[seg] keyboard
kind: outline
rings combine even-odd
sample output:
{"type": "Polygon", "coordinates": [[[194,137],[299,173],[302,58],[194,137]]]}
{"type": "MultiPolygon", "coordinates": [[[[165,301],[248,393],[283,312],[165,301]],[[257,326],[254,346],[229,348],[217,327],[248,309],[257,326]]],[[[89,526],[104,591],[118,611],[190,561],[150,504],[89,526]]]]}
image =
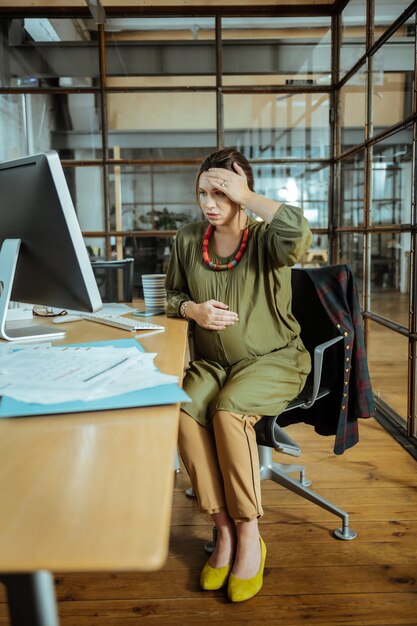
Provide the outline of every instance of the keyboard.
{"type": "Polygon", "coordinates": [[[79,315],[84,319],[91,321],[100,323],[118,328],[124,330],[133,332],[137,330],[164,330],[164,326],[159,325],[140,320],[133,319],[120,316],[112,316],[103,314],[99,313],[80,313],[79,315]]]}

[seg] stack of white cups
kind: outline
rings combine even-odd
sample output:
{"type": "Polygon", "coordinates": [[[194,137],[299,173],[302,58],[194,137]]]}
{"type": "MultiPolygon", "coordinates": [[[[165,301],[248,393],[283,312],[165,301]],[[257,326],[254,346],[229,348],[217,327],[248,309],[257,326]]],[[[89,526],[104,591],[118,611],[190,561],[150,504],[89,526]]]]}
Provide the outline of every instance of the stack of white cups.
{"type": "Polygon", "coordinates": [[[142,275],[142,282],[144,299],[146,308],[152,309],[159,308],[164,308],[166,303],[165,278],[166,274],[149,274],[147,275],[142,275]]]}

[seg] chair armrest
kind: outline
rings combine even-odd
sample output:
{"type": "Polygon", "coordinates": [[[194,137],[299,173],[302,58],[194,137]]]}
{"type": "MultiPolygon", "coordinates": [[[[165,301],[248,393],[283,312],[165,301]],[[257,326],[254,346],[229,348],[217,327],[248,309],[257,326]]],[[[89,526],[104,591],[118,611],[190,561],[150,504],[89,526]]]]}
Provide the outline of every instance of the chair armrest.
{"type": "Polygon", "coordinates": [[[324,358],[324,354],[325,350],[343,339],[343,335],[341,335],[316,346],[314,353],[314,361],[313,366],[314,370],[313,383],[313,387],[311,399],[299,408],[305,409],[309,409],[313,405],[317,398],[320,388],[321,379],[323,362],[324,358]]]}

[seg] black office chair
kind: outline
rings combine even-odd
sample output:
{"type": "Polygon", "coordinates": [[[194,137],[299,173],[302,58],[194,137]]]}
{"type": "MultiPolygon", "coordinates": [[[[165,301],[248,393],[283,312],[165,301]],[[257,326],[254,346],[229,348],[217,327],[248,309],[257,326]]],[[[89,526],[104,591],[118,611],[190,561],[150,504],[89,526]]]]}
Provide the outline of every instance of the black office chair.
{"type": "Polygon", "coordinates": [[[133,299],[133,279],[134,259],[129,257],[122,260],[108,261],[91,261],[92,268],[94,273],[103,303],[116,302],[131,302],[133,299]]]}
{"type": "Polygon", "coordinates": [[[301,450],[297,443],[285,432],[284,427],[292,423],[308,420],[308,410],[331,394],[341,395],[343,391],[345,366],[343,335],[330,318],[321,301],[311,276],[311,272],[320,272],[320,269],[312,270],[297,269],[292,269],[292,287],[293,291],[292,310],[301,327],[301,337],[305,346],[310,353],[312,361],[312,370],[300,395],[291,402],[283,413],[277,416],[265,416],[255,426],[259,455],[261,480],[271,480],[338,516],[342,519],[342,528],[334,530],[334,534],[338,539],[349,540],[356,538],[356,532],[349,528],[348,514],[340,508],[329,502],[307,487],[312,483],[306,479],[304,466],[276,463],[272,462],[272,450],[295,456],[300,456],[301,450]],[[288,473],[299,473],[299,481],[290,477],[288,473]],[[299,409],[306,410],[305,420],[301,420],[299,409]]]}

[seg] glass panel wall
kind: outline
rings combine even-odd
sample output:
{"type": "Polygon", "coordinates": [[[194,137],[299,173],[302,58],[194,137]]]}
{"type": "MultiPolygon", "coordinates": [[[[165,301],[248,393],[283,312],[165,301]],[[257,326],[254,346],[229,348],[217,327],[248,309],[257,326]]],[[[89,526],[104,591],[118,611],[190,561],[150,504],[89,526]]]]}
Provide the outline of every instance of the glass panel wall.
{"type": "Polygon", "coordinates": [[[30,153],[27,129],[25,100],[26,94],[14,94],[12,95],[0,94],[0,126],[2,139],[0,142],[0,160],[3,161],[19,157],[30,153]]]}
{"type": "MultiPolygon", "coordinates": [[[[215,16],[146,17],[108,18],[102,31],[91,18],[56,20],[48,17],[3,21],[1,33],[1,87],[19,88],[22,93],[0,93],[2,112],[12,121],[13,135],[2,148],[4,159],[50,148],[58,151],[64,165],[84,233],[103,232],[105,239],[92,247],[103,256],[111,256],[115,237],[119,255],[122,232],[134,233],[135,238],[149,238],[147,232],[159,230],[167,241],[175,229],[200,215],[194,196],[194,175],[199,162],[220,143],[239,147],[256,166],[258,185],[278,199],[305,203],[313,228],[327,230],[331,160],[329,120],[330,93],[308,92],[319,85],[329,88],[331,73],[331,16],[311,17],[308,30],[297,18],[221,18],[221,59],[216,57],[215,16]],[[84,200],[88,182],[94,191],[94,210],[84,200]],[[227,93],[227,88],[243,81],[247,93],[227,93]],[[100,77],[100,50],[104,50],[106,76],[100,77]],[[296,91],[282,94],[275,89],[284,84],[296,91]],[[265,85],[265,94],[255,91],[265,85]],[[274,166],[268,161],[282,160],[274,166]],[[30,82],[35,74],[40,80],[30,82]]],[[[321,239],[327,244],[326,232],[321,239]]]]}
{"type": "Polygon", "coordinates": [[[222,18],[223,65],[223,86],[264,84],[279,85],[292,85],[306,87],[313,85],[331,85],[331,22],[329,17],[311,17],[300,28],[300,21],[297,17],[279,18],[261,18],[222,18]]]}
{"type": "Polygon", "coordinates": [[[4,124],[0,146],[0,160],[56,149],[62,159],[86,160],[99,158],[101,154],[101,127],[98,98],[95,94],[45,94],[24,93],[9,95],[0,95],[0,111],[4,124]]]}
{"type": "Polygon", "coordinates": [[[409,116],[413,111],[415,50],[415,38],[414,17],[403,26],[372,56],[373,120],[373,132],[376,134],[409,116]]]}
{"type": "Polygon", "coordinates": [[[372,192],[371,199],[372,221],[373,225],[392,224],[411,224],[412,214],[412,151],[413,129],[409,127],[394,134],[374,145],[372,151],[373,155],[372,164],[372,192]]]}
{"type": "Polygon", "coordinates": [[[410,279],[410,237],[408,233],[403,234],[384,232],[371,235],[371,242],[371,311],[383,317],[393,321],[404,327],[408,327],[410,279]]]}
{"type": "Polygon", "coordinates": [[[306,159],[329,158],[329,97],[325,94],[272,94],[230,95],[226,94],[224,98],[224,127],[228,145],[239,145],[246,155],[252,158],[293,158],[306,159]]]}
{"type": "Polygon", "coordinates": [[[337,246],[340,261],[351,263],[356,274],[367,325],[368,359],[379,411],[389,419],[396,413],[404,424],[403,433],[416,432],[417,415],[407,416],[407,406],[416,406],[415,398],[417,383],[414,379],[416,352],[415,338],[416,322],[416,296],[411,287],[416,282],[416,258],[413,252],[417,231],[415,207],[415,144],[417,115],[414,96],[415,64],[415,13],[409,17],[403,12],[412,7],[410,2],[393,3],[382,0],[377,0],[366,7],[364,2],[349,2],[343,13],[360,8],[373,19],[374,27],[369,23],[369,42],[360,32],[357,42],[352,42],[351,49],[357,51],[349,63],[341,49],[341,77],[354,59],[363,61],[358,69],[339,89],[340,131],[339,181],[337,216],[337,246]],[[396,28],[387,39],[385,32],[399,18],[396,28]],[[353,153],[343,159],[345,151],[353,153]]]}
{"type": "Polygon", "coordinates": [[[2,19],[0,29],[0,88],[5,90],[0,96],[0,110],[4,125],[0,153],[2,159],[10,158],[55,149],[62,159],[84,160],[101,158],[101,103],[98,92],[99,78],[99,53],[97,37],[89,31],[82,20],[46,18],[2,19]],[[8,87],[15,92],[7,94],[8,87]]]}
{"type": "Polygon", "coordinates": [[[353,156],[342,161],[340,165],[340,197],[339,218],[341,226],[358,226],[363,225],[364,217],[364,199],[365,195],[364,184],[364,172],[365,156],[363,150],[353,156]]]}
{"type": "Polygon", "coordinates": [[[407,338],[400,334],[371,321],[368,345],[368,360],[374,395],[390,407],[405,421],[407,416],[407,397],[408,393],[407,382],[408,342],[407,338]]]}
{"type": "Polygon", "coordinates": [[[403,231],[405,224],[412,224],[412,126],[392,135],[373,146],[371,198],[371,214],[372,224],[376,226],[382,225],[403,226],[401,231],[385,231],[374,233],[371,238],[371,311],[407,327],[408,321],[411,266],[411,232],[403,231]]]}
{"type": "Polygon", "coordinates": [[[395,0],[395,2],[388,0],[374,0],[375,12],[374,16],[375,34],[375,39],[377,39],[387,28],[391,26],[400,15],[410,6],[411,2],[408,0],[395,0]]]}
{"type": "Polygon", "coordinates": [[[162,165],[126,166],[110,168],[109,178],[110,190],[111,225],[115,230],[134,231],[175,231],[183,225],[200,219],[201,213],[196,203],[195,184],[195,175],[196,167],[180,165],[170,166],[162,165]],[[116,228],[116,221],[118,212],[121,217],[121,223],[116,228]]]}
{"type": "Polygon", "coordinates": [[[181,154],[190,157],[200,157],[205,150],[212,151],[216,146],[216,93],[179,93],[159,92],[157,93],[109,93],[107,99],[109,142],[110,147],[119,149],[121,159],[156,158],[163,159],[169,156],[176,158],[181,154]]]}
{"type": "Polygon", "coordinates": [[[83,231],[90,232],[105,231],[105,212],[103,190],[103,171],[101,167],[97,166],[90,166],[88,167],[79,166],[75,167],[64,167],[64,172],[80,225],[83,231]],[[91,210],[91,203],[94,202],[94,210],[91,210]]]}
{"type": "Polygon", "coordinates": [[[38,18],[6,19],[0,21],[0,57],[4,62],[0,64],[0,87],[55,88],[65,90],[73,87],[86,88],[97,86],[99,81],[99,67],[98,44],[96,34],[90,30],[84,21],[75,19],[38,18]]]}
{"type": "Polygon", "coordinates": [[[312,228],[327,228],[328,219],[329,185],[330,167],[320,163],[276,165],[267,165],[254,163],[255,191],[278,201],[303,207],[305,215],[312,228]]]}
{"type": "Polygon", "coordinates": [[[107,87],[136,87],[143,88],[191,86],[196,87],[209,86],[214,87],[216,83],[215,21],[213,17],[199,17],[160,18],[146,18],[112,19],[107,22],[105,35],[106,53],[107,87]]]}
{"type": "Polygon", "coordinates": [[[363,234],[357,233],[344,233],[339,236],[338,246],[339,254],[339,263],[347,264],[351,266],[356,278],[359,294],[361,295],[363,291],[364,265],[364,247],[365,239],[363,234]]]}
{"type": "Polygon", "coordinates": [[[364,141],[365,137],[366,109],[366,64],[363,64],[355,74],[344,84],[340,90],[340,118],[341,140],[341,151],[342,153],[347,151],[364,141]]]}
{"type": "Polygon", "coordinates": [[[35,106],[38,112],[38,124],[36,118],[32,118],[32,129],[28,127],[28,137],[32,137],[33,151],[40,151],[52,149],[57,151],[62,159],[85,160],[99,159],[102,153],[101,120],[101,99],[99,94],[85,93],[80,94],[74,92],[66,94],[55,94],[54,97],[34,94],[28,95],[31,101],[31,106],[35,106]]]}
{"type": "Polygon", "coordinates": [[[366,48],[366,0],[350,0],[343,11],[341,17],[342,26],[341,33],[340,64],[340,73],[341,77],[364,55],[366,48]]]}

